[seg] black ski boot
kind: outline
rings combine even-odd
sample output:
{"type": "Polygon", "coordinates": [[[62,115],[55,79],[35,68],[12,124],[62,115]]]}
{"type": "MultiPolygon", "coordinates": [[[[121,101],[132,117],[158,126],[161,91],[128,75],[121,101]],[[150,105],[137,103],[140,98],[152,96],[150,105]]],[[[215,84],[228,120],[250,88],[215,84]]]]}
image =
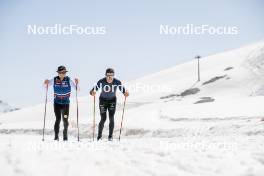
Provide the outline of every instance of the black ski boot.
{"type": "Polygon", "coordinates": [[[113,137],[112,136],[108,136],[108,141],[113,141],[113,137]]]}
{"type": "Polygon", "coordinates": [[[57,133],[55,135],[54,141],[55,140],[59,141],[59,137],[57,133]]]}
{"type": "Polygon", "coordinates": [[[98,136],[97,139],[97,141],[102,140],[102,136],[98,136]]]}

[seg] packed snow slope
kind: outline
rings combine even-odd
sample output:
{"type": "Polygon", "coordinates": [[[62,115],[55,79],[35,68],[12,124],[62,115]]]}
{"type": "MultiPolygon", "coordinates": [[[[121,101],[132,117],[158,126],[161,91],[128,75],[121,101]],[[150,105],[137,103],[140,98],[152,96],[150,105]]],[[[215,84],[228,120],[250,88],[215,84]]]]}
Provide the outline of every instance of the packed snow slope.
{"type": "MultiPolygon", "coordinates": [[[[244,47],[205,57],[200,58],[201,81],[197,81],[197,60],[190,61],[156,73],[128,82],[126,86],[130,92],[130,97],[127,99],[121,141],[105,142],[108,131],[108,121],[106,122],[103,141],[97,142],[92,142],[93,100],[92,96],[79,97],[80,121],[80,132],[81,142],[76,142],[77,131],[76,126],[76,102],[73,97],[70,112],[69,142],[53,142],[53,127],[54,119],[51,90],[49,94],[49,102],[47,106],[46,141],[41,141],[44,108],[43,104],[0,115],[0,131],[1,135],[0,151],[2,156],[0,163],[3,167],[0,171],[1,175],[67,175],[87,175],[88,170],[93,175],[204,175],[212,176],[217,175],[257,175],[261,176],[264,172],[264,120],[264,108],[262,107],[264,100],[264,42],[262,41],[244,47]]],[[[114,137],[118,137],[124,98],[119,92],[114,137]]],[[[96,125],[99,121],[98,102],[96,99],[96,125]]]]}
{"type": "MultiPolygon", "coordinates": [[[[202,57],[200,61],[201,81],[197,82],[197,61],[195,60],[175,66],[171,68],[125,83],[130,91],[130,96],[127,100],[126,109],[126,120],[132,120],[125,125],[132,125],[139,126],[138,120],[147,121],[149,125],[143,128],[151,126],[154,119],[153,115],[157,116],[172,116],[172,118],[208,118],[232,116],[259,116],[263,115],[264,109],[260,107],[264,92],[264,42],[259,42],[244,47],[205,57],[202,57]]],[[[22,110],[2,115],[0,119],[0,123],[21,122],[42,122],[43,118],[44,104],[39,105],[22,109],[22,110]]],[[[86,123],[92,123],[93,99],[90,95],[86,97],[79,97],[80,113],[80,120],[86,123]]],[[[47,120],[54,120],[52,101],[52,91],[49,90],[49,98],[50,102],[47,107],[47,120]]],[[[71,107],[71,120],[75,122],[76,112],[76,104],[73,92],[73,97],[71,107]]],[[[118,93],[118,111],[122,108],[124,97],[118,93]]],[[[98,109],[98,101],[96,98],[96,109],[98,109]]],[[[43,101],[44,99],[45,91],[43,87],[43,101]]],[[[157,123],[161,123],[162,119],[158,119],[157,123]]],[[[97,110],[97,121],[99,118],[97,110]]],[[[82,90],[87,91],[87,95],[89,90],[82,90]]]]}

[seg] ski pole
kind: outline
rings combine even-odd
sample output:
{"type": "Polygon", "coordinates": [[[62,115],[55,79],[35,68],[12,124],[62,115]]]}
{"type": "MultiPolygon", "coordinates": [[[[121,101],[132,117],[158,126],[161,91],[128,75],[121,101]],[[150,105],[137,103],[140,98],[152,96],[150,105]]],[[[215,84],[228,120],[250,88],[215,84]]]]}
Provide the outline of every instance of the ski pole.
{"type": "Polygon", "coordinates": [[[48,87],[48,83],[46,86],[46,91],[45,100],[45,104],[44,117],[43,131],[43,136],[42,141],[44,141],[45,125],[46,118],[46,114],[47,100],[48,87]]]}
{"type": "Polygon", "coordinates": [[[78,88],[77,89],[78,84],[77,82],[76,87],[76,99],[77,113],[77,139],[79,143],[79,113],[78,100],[78,92],[77,94],[78,88]]]}
{"type": "Polygon", "coordinates": [[[93,109],[93,140],[94,142],[95,134],[95,97],[94,95],[93,102],[93,106],[94,104],[93,109]]]}
{"type": "Polygon", "coordinates": [[[126,102],[126,96],[124,102],[123,106],[123,110],[122,114],[121,125],[119,135],[119,142],[121,138],[121,134],[123,122],[124,113],[126,102]]]}

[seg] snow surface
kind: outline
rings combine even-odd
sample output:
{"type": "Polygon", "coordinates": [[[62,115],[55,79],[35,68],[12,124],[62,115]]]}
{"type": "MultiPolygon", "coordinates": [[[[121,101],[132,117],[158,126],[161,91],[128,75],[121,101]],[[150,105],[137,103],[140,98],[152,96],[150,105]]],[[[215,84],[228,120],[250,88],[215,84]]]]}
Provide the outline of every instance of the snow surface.
{"type": "MultiPolygon", "coordinates": [[[[264,172],[264,110],[263,106],[264,100],[264,41],[251,45],[202,58],[200,62],[201,66],[201,81],[197,83],[197,60],[192,61],[128,82],[126,86],[130,88],[138,84],[157,86],[161,85],[171,88],[167,91],[151,92],[138,92],[130,90],[130,96],[127,101],[122,134],[120,143],[117,139],[119,131],[124,98],[119,93],[114,135],[115,139],[111,142],[106,141],[108,130],[108,120],[105,125],[103,141],[97,142],[92,141],[92,125],[93,99],[89,96],[79,98],[80,112],[80,134],[81,142],[77,142],[76,115],[76,103],[73,97],[70,113],[69,142],[61,141],[57,142],[53,141],[53,127],[54,119],[52,102],[48,102],[46,130],[46,141],[42,142],[42,132],[44,104],[39,105],[0,115],[0,151],[1,155],[0,162],[0,175],[106,175],[173,175],[188,176],[199,175],[203,176],[242,175],[251,175],[262,176],[264,172]]],[[[96,101],[96,123],[99,123],[98,105],[96,101]]]]}

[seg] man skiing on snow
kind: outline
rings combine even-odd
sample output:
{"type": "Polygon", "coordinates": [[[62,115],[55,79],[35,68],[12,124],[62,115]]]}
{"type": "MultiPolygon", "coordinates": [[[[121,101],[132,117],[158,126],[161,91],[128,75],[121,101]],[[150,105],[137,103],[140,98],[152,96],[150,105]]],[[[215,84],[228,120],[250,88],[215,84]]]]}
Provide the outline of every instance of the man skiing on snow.
{"type": "Polygon", "coordinates": [[[125,97],[129,97],[129,94],[122,85],[121,81],[115,78],[114,77],[114,71],[112,68],[108,68],[105,73],[106,77],[99,80],[96,85],[90,92],[91,95],[94,96],[96,95],[96,91],[100,88],[101,89],[101,93],[99,99],[99,107],[100,111],[101,119],[99,123],[97,140],[100,140],[102,137],[102,133],[107,116],[107,111],[108,109],[109,119],[109,131],[108,140],[112,142],[113,137],[114,123],[114,116],[116,108],[116,92],[117,88],[123,93],[125,97]]]}
{"type": "Polygon", "coordinates": [[[67,134],[69,122],[68,121],[69,113],[70,97],[71,91],[71,87],[73,87],[76,89],[79,82],[79,81],[76,77],[74,81],[74,82],[69,78],[71,77],[66,76],[67,71],[65,66],[59,66],[57,70],[58,76],[57,76],[50,80],[46,79],[43,83],[47,86],[49,86],[53,85],[54,93],[54,111],[56,118],[56,120],[54,126],[55,137],[54,140],[59,140],[59,136],[60,122],[62,117],[63,119],[63,123],[64,127],[63,134],[63,140],[66,141],[68,140],[68,136],[67,134]]]}

